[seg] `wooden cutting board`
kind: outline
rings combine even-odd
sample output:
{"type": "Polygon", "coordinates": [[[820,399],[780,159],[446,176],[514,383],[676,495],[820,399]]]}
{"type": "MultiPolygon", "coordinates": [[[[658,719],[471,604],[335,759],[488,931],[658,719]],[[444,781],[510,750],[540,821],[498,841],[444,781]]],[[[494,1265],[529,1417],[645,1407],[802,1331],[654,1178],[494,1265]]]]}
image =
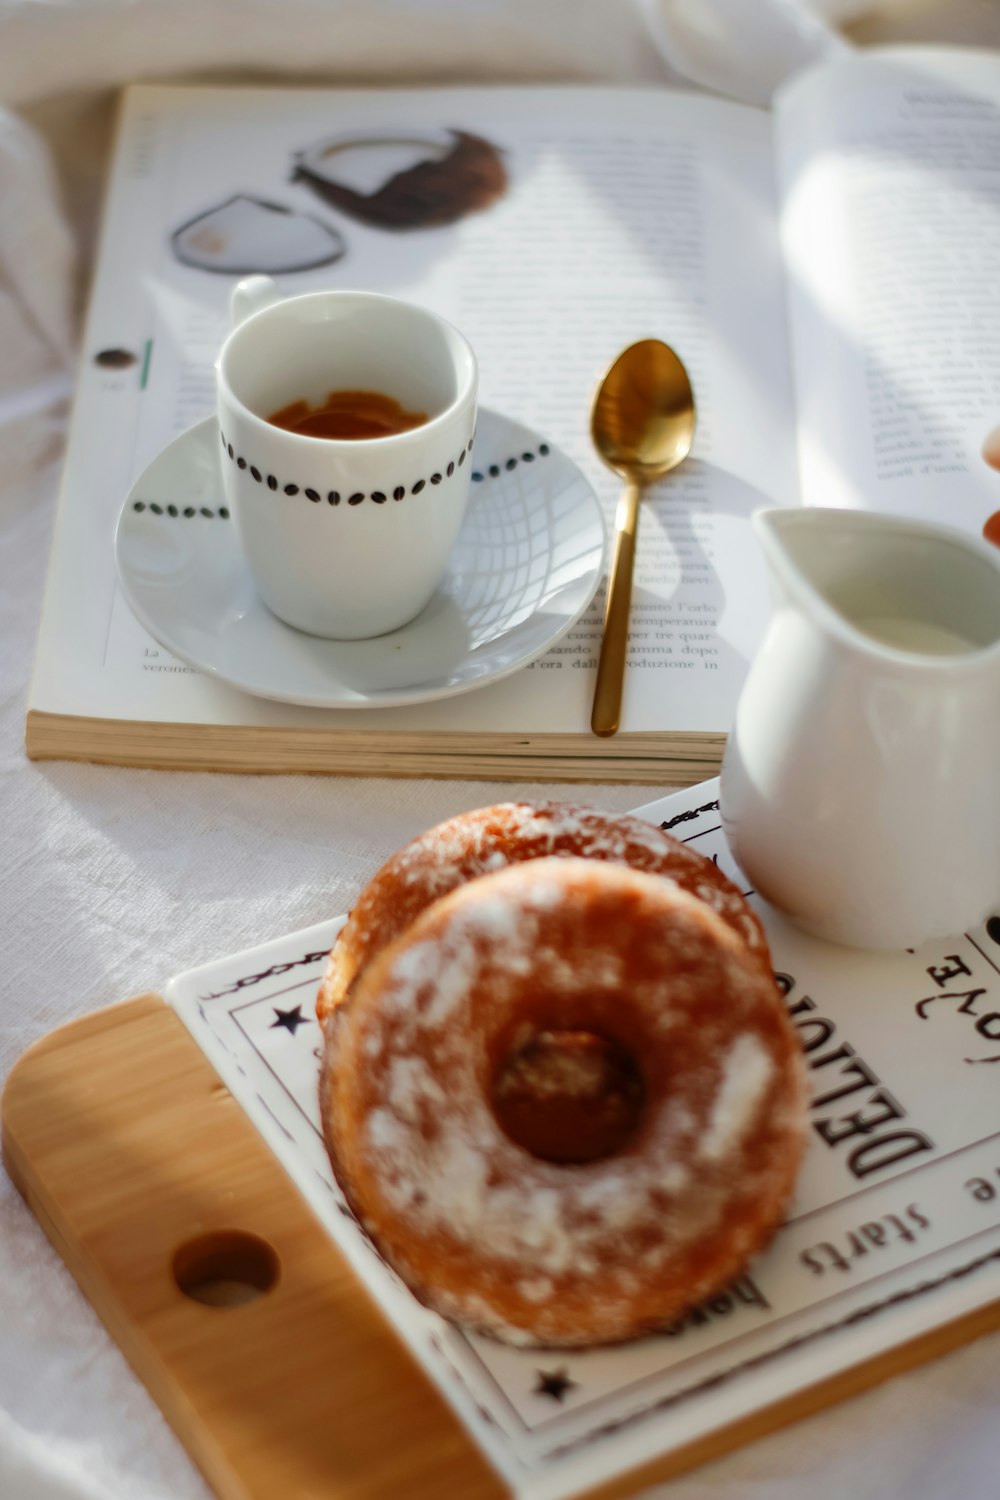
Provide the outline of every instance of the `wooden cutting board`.
{"type": "MultiPolygon", "coordinates": [[[[510,1493],[397,1338],[272,1154],[177,1017],[157,995],[146,995],[79,1020],[45,1038],[26,1053],[10,1075],[3,1097],[3,1154],[10,1175],[97,1311],[221,1500],[437,1500],[448,1493],[469,1500],[499,1500],[510,1493]]],[[[799,1393],[588,1493],[603,1500],[634,1492],[1000,1325],[1000,1304],[993,1304],[799,1393]]]]}

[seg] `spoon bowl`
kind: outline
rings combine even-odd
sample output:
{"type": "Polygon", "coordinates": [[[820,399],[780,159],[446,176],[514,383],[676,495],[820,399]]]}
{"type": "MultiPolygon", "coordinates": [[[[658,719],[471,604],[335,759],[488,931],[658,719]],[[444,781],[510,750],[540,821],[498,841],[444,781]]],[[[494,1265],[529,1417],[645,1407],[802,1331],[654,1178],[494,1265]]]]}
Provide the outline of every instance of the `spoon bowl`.
{"type": "Polygon", "coordinates": [[[687,371],[676,353],[664,342],[650,338],[629,346],[616,358],[599,385],[591,410],[591,437],[603,462],[627,482],[616,512],[615,535],[591,724],[594,734],[609,736],[619,729],[640,496],[645,487],[680,464],[690,453],[696,425],[695,400],[687,371]]]}

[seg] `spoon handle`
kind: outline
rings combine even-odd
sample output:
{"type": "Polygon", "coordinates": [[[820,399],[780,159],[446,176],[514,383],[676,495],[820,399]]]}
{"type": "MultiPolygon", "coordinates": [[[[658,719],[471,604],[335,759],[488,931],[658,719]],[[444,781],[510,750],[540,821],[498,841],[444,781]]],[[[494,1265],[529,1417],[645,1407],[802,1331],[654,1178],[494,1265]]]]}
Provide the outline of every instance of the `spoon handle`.
{"type": "Polygon", "coordinates": [[[632,587],[632,583],[640,494],[640,485],[630,480],[619,500],[616,516],[615,543],[609,578],[601,647],[591,720],[592,731],[599,736],[610,736],[617,732],[620,722],[632,587]]]}

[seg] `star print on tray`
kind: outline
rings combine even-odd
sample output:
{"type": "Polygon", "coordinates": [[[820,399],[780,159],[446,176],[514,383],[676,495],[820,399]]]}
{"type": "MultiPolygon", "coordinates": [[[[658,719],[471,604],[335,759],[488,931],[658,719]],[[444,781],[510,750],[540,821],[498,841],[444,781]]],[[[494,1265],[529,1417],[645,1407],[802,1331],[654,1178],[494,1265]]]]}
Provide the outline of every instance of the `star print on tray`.
{"type": "Polygon", "coordinates": [[[270,1029],[283,1028],[294,1036],[299,1026],[305,1024],[309,1024],[309,1018],[303,1017],[301,1013],[301,1004],[292,1010],[284,1011],[277,1007],[273,1007],[277,1018],[272,1024],[270,1029]]]}
{"type": "Polygon", "coordinates": [[[538,1382],[534,1389],[534,1394],[548,1396],[561,1404],[567,1392],[576,1387],[579,1383],[569,1378],[566,1368],[562,1368],[552,1372],[537,1370],[538,1382]]]}

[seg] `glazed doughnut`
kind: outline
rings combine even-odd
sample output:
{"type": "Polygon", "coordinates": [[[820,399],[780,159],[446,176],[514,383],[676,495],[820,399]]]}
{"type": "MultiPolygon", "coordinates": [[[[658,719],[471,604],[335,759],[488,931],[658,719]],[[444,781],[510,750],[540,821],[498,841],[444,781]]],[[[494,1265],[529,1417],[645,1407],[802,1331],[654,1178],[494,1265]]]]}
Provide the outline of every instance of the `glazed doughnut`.
{"type": "Polygon", "coordinates": [[[511,864],[552,856],[571,856],[610,861],[664,876],[710,905],[736,931],[767,973],[771,973],[769,952],[761,925],[733,883],[710,861],[653,824],[632,816],[615,816],[574,804],[511,802],[466,812],[423,833],[392,856],[366,886],[334,945],[317,1000],[317,1014],[323,1022],[346,997],[359,974],[381,949],[399,935],[428,905],[468,881],[511,864]]]}
{"type": "Polygon", "coordinates": [[[669,881],[605,861],[552,858],[528,861],[472,881],[432,904],[366,967],[328,1034],[321,1076],[321,1109],[330,1158],[350,1206],[375,1247],[420,1299],[441,1313],[509,1343],[572,1346],[620,1341],[656,1329],[731,1281],[777,1227],[791,1192],[805,1142],[805,1078],[801,1052],[776,986],[736,932],[711,907],[669,881]],[[591,1110],[596,1058],[618,1135],[604,1153],[581,1160],[523,1144],[523,1120],[505,1106],[533,1088],[532,1054],[568,1039],[558,1091],[591,1110]]]}

